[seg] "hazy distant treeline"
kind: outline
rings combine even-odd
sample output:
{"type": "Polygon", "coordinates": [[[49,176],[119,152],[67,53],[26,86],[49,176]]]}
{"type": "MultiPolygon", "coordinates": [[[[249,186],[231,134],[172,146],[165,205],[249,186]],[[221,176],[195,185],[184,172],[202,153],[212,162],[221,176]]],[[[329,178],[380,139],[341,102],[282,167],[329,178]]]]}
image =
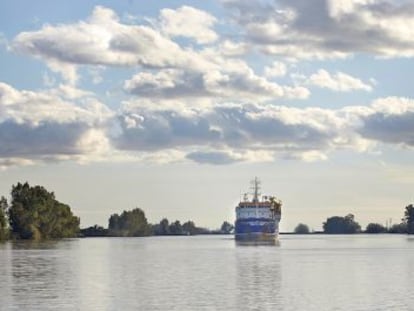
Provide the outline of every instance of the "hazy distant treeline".
{"type": "Polygon", "coordinates": [[[183,224],[178,220],[171,222],[166,218],[163,218],[158,224],[150,224],[147,220],[144,211],[139,208],[128,211],[123,211],[121,215],[115,214],[111,215],[108,221],[108,229],[101,226],[95,225],[81,230],[81,235],[87,237],[110,236],[118,236],[125,237],[159,235],[187,235],[210,234],[227,234],[231,233],[233,229],[233,226],[225,220],[219,229],[213,230],[197,226],[193,221],[189,220],[183,223],[183,224]]]}
{"type": "MultiPolygon", "coordinates": [[[[397,233],[404,234],[402,233],[414,234],[414,206],[411,204],[406,206],[404,212],[404,216],[401,222],[388,227],[378,223],[369,223],[363,231],[361,226],[355,219],[354,214],[349,214],[343,217],[337,216],[329,217],[323,224],[323,233],[330,234],[343,234],[366,233],[397,233]]],[[[298,234],[305,234],[310,233],[309,227],[306,224],[300,223],[295,228],[294,232],[298,234]]]]}

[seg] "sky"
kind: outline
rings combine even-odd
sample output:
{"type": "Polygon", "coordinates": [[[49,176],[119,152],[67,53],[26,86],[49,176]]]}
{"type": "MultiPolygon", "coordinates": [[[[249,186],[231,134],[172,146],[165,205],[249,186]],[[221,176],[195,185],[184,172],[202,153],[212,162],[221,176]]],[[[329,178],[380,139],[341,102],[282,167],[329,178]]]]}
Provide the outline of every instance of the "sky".
{"type": "Polygon", "coordinates": [[[70,205],[83,227],[95,224],[106,226],[110,215],[137,207],[143,208],[150,223],[155,223],[166,217],[171,220],[192,220],[199,226],[218,228],[224,220],[234,221],[234,209],[255,175],[262,180],[262,194],[275,195],[283,201],[281,231],[292,231],[299,222],[308,224],[311,229],[320,230],[327,217],[354,214],[356,219],[364,228],[369,222],[398,223],[403,216],[404,207],[413,201],[414,163],[414,0],[308,0],[114,1],[40,1],[7,0],[0,3],[0,194],[8,196],[12,185],[24,181],[41,185],[54,192],[58,200],[70,205]]]}

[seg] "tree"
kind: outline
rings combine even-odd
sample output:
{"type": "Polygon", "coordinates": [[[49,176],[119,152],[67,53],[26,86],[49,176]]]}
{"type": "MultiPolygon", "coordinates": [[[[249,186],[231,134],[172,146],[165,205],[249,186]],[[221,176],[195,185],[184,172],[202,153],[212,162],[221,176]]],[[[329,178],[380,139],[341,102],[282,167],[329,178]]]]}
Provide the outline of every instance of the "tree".
{"type": "Polygon", "coordinates": [[[12,233],[16,238],[27,239],[54,239],[72,237],[77,236],[79,229],[79,218],[73,215],[69,206],[56,200],[53,192],[48,192],[43,186],[37,186],[31,187],[27,182],[23,184],[19,183],[15,186],[12,186],[11,197],[11,204],[9,210],[9,221],[12,233]]]}
{"type": "Polygon", "coordinates": [[[109,224],[108,228],[109,232],[109,235],[116,236],[145,236],[150,234],[150,227],[145,216],[144,211],[139,208],[136,208],[130,211],[123,211],[122,215],[115,214],[111,215],[109,219],[109,224]]]}
{"type": "Polygon", "coordinates": [[[108,236],[108,229],[106,229],[101,226],[94,224],[96,225],[83,229],[80,230],[83,237],[97,237],[108,236]]]}
{"type": "Polygon", "coordinates": [[[6,199],[3,195],[0,199],[0,241],[7,239],[8,235],[7,216],[6,218],[8,208],[8,204],[6,199]]]}
{"type": "Polygon", "coordinates": [[[403,220],[405,224],[406,222],[407,228],[407,233],[410,234],[414,234],[414,208],[413,204],[411,204],[405,207],[404,219],[403,220]]]}
{"type": "Polygon", "coordinates": [[[197,234],[198,230],[198,229],[193,221],[186,221],[182,226],[183,233],[189,235],[193,235],[197,234]]]}
{"type": "Polygon", "coordinates": [[[382,225],[377,223],[369,223],[366,228],[365,232],[368,233],[374,233],[372,234],[379,233],[384,233],[388,230],[382,225]]]}
{"type": "Polygon", "coordinates": [[[184,233],[183,230],[182,226],[179,220],[176,220],[176,221],[170,224],[169,227],[170,234],[175,235],[182,235],[184,233]]]}
{"type": "Polygon", "coordinates": [[[221,233],[228,234],[229,234],[234,230],[234,226],[228,222],[226,221],[224,221],[223,224],[222,224],[220,229],[221,233]]]}
{"type": "Polygon", "coordinates": [[[163,218],[160,222],[159,225],[159,229],[157,233],[155,234],[162,235],[170,235],[169,222],[167,218],[163,218]]]}
{"type": "Polygon", "coordinates": [[[388,231],[390,233],[395,233],[400,234],[407,233],[407,224],[405,223],[401,223],[399,224],[395,224],[390,227],[388,231]]]}
{"type": "Polygon", "coordinates": [[[357,233],[361,231],[361,227],[360,226],[354,219],[354,215],[350,214],[346,215],[348,216],[342,217],[338,216],[334,216],[329,218],[327,218],[327,221],[323,223],[323,228],[325,233],[332,234],[348,234],[357,233]]]}
{"type": "Polygon", "coordinates": [[[294,230],[295,233],[298,234],[307,234],[311,231],[309,231],[309,227],[305,224],[299,223],[294,230]]]}

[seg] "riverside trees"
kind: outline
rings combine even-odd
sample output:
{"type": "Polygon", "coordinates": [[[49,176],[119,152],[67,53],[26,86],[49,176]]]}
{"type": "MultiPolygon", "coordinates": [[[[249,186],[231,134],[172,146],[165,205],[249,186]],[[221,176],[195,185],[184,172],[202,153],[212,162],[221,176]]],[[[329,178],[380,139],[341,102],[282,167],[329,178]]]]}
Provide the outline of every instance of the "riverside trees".
{"type": "Polygon", "coordinates": [[[23,239],[33,239],[37,240],[44,239],[54,239],[72,237],[77,236],[79,229],[79,218],[73,215],[69,206],[56,200],[53,192],[48,192],[43,186],[37,186],[31,187],[27,182],[23,184],[21,183],[12,186],[11,197],[11,201],[7,211],[9,217],[9,221],[11,233],[14,238],[23,239]]]}
{"type": "Polygon", "coordinates": [[[385,233],[387,232],[387,228],[382,225],[383,224],[375,223],[369,223],[366,227],[365,233],[369,233],[373,234],[378,233],[385,233]]]}
{"type": "Polygon", "coordinates": [[[410,234],[414,234],[414,208],[413,204],[409,204],[411,205],[406,206],[403,220],[407,227],[407,233],[410,234]]]}
{"type": "Polygon", "coordinates": [[[294,232],[297,234],[308,234],[310,232],[309,228],[306,224],[300,223],[295,227],[294,232]]]}
{"type": "Polygon", "coordinates": [[[109,232],[109,235],[116,236],[144,236],[149,235],[151,230],[146,217],[144,211],[139,208],[136,208],[130,211],[123,211],[122,215],[115,214],[111,215],[109,219],[109,224],[108,228],[109,232]]]}
{"type": "Polygon", "coordinates": [[[335,216],[328,218],[323,224],[324,233],[333,234],[344,234],[357,233],[361,231],[361,227],[360,226],[354,219],[354,215],[353,214],[349,214],[344,217],[336,216],[335,216]]]}
{"type": "Polygon", "coordinates": [[[8,235],[8,231],[7,220],[6,215],[8,206],[6,198],[2,196],[0,199],[0,241],[7,239],[8,235]]]}

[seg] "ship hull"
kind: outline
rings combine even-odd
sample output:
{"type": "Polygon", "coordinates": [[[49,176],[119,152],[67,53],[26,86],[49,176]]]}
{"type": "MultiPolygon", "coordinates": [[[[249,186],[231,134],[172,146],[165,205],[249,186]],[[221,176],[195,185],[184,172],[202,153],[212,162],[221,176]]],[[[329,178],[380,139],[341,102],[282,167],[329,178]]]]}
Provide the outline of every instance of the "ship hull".
{"type": "Polygon", "coordinates": [[[266,242],[272,242],[276,240],[278,236],[278,225],[279,221],[274,219],[248,218],[250,219],[240,219],[236,221],[235,226],[235,237],[236,241],[249,242],[249,241],[266,242]]]}

